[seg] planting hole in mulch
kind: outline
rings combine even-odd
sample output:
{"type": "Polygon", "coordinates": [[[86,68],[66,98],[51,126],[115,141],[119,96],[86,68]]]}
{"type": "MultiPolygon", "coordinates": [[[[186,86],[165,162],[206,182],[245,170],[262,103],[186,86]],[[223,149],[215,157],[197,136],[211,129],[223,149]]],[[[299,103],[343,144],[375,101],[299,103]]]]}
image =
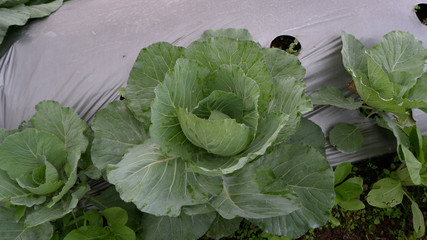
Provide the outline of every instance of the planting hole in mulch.
{"type": "Polygon", "coordinates": [[[422,24],[427,25],[427,4],[423,3],[419,3],[421,4],[417,4],[414,9],[417,16],[421,23],[424,23],[422,24]]]}
{"type": "Polygon", "coordinates": [[[301,49],[301,45],[299,41],[295,37],[288,35],[280,35],[273,40],[270,45],[271,48],[278,48],[283,50],[291,54],[297,55],[300,53],[301,49]]]}

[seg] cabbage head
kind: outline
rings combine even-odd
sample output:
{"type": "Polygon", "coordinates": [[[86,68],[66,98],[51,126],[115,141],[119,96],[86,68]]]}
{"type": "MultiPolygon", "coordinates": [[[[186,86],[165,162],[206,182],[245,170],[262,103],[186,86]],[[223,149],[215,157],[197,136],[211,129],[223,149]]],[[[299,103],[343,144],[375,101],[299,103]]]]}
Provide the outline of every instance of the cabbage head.
{"type": "Polygon", "coordinates": [[[427,51],[420,42],[411,34],[407,32],[397,31],[392,31],[384,36],[381,42],[367,51],[362,43],[353,36],[344,32],[342,34],[343,47],[342,50],[343,63],[346,69],[352,76],[358,93],[366,104],[378,109],[395,114],[402,121],[407,119],[412,108],[418,108],[427,112],[427,74],[423,71],[427,56],[427,51]]]}
{"type": "Polygon", "coordinates": [[[246,30],[222,29],[206,31],[201,38],[190,44],[187,48],[175,46],[165,42],[155,43],[141,50],[131,71],[124,94],[125,101],[115,101],[97,113],[92,125],[95,135],[91,153],[93,162],[103,173],[108,181],[115,185],[123,200],[134,203],[140,210],[148,214],[144,215],[142,238],[147,239],[197,239],[206,232],[224,232],[224,226],[237,226],[242,218],[246,218],[271,233],[293,237],[300,236],[310,228],[320,226],[327,221],[334,197],[332,172],[324,154],[324,139],[310,139],[309,135],[321,131],[314,123],[304,120],[315,132],[306,131],[298,136],[302,114],[309,112],[312,108],[311,102],[304,92],[305,86],[302,81],[305,71],[296,57],[278,49],[262,48],[246,30]]]}

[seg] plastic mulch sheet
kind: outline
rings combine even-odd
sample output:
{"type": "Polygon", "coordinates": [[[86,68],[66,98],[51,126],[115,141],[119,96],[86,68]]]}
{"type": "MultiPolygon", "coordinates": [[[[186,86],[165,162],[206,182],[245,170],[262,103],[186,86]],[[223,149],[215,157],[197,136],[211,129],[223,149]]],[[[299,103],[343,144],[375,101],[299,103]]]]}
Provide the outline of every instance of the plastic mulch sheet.
{"type": "MultiPolygon", "coordinates": [[[[359,0],[330,0],[320,1],[298,0],[245,1],[229,0],[204,1],[198,0],[161,0],[157,1],[139,0],[73,0],[65,3],[57,12],[44,19],[33,21],[27,26],[10,31],[0,49],[0,128],[14,128],[34,114],[34,106],[41,100],[52,99],[75,109],[85,121],[90,122],[96,111],[102,108],[112,101],[119,98],[118,89],[126,84],[129,72],[141,48],[159,41],[165,41],[177,45],[185,46],[199,37],[204,30],[222,28],[246,28],[262,46],[268,46],[275,37],[285,34],[295,36],[302,45],[300,59],[307,72],[305,79],[308,93],[325,85],[335,86],[350,94],[346,87],[351,78],[342,66],[340,51],[341,47],[340,32],[344,31],[354,35],[368,47],[377,44],[383,35],[393,30],[409,31],[427,47],[427,26],[420,23],[414,12],[414,7],[419,1],[359,0]]],[[[353,154],[342,154],[327,145],[327,156],[332,166],[344,161],[357,161],[395,151],[395,142],[388,132],[363,119],[358,112],[330,107],[317,107],[306,116],[317,123],[326,134],[333,125],[344,122],[358,124],[365,138],[363,149],[353,154]]],[[[415,116],[423,133],[427,135],[427,115],[418,110],[415,116]]]]}

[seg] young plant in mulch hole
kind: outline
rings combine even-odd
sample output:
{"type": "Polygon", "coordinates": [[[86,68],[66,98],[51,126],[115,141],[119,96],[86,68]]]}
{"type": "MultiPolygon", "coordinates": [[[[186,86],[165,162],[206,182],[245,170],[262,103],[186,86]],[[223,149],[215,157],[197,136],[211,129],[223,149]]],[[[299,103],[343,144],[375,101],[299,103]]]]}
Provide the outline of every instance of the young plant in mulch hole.
{"type": "Polygon", "coordinates": [[[292,36],[288,35],[280,35],[273,40],[270,45],[271,48],[278,48],[283,50],[287,52],[296,56],[298,56],[301,50],[301,45],[298,39],[292,36]]]}
{"type": "MultiPolygon", "coordinates": [[[[343,62],[346,69],[353,77],[352,83],[361,100],[357,101],[352,98],[345,98],[341,90],[331,87],[325,87],[314,92],[311,96],[313,104],[323,105],[327,104],[342,108],[354,110],[360,108],[362,113],[367,113],[372,116],[378,125],[392,131],[397,140],[397,152],[402,164],[392,176],[380,180],[374,184],[367,197],[368,203],[373,206],[383,208],[392,207],[401,203],[404,195],[410,200],[413,217],[413,223],[416,237],[423,237],[425,232],[424,218],[417,204],[406,190],[405,186],[418,186],[423,187],[427,186],[427,140],[416,126],[412,114],[412,110],[417,108],[427,112],[427,75],[423,70],[427,56],[427,51],[417,39],[407,32],[394,31],[385,35],[380,44],[368,50],[353,36],[343,32],[342,37],[343,45],[342,52],[343,62]]],[[[358,127],[345,124],[332,129],[329,136],[331,143],[343,152],[355,151],[359,149],[363,140],[360,133],[356,133],[358,127]]]]}
{"type": "Polygon", "coordinates": [[[424,23],[422,24],[427,25],[427,4],[425,3],[420,3],[415,6],[414,10],[417,16],[421,23],[424,23]]]}

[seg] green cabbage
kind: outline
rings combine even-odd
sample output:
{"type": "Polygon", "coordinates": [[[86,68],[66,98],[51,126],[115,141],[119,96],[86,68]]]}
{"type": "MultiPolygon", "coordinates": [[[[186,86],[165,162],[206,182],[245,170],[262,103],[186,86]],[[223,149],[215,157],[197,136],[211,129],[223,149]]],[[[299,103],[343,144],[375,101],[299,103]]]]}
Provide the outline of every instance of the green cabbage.
{"type": "MultiPolygon", "coordinates": [[[[0,227],[0,235],[8,239],[14,239],[21,235],[37,234],[40,229],[47,229],[46,234],[51,233],[50,221],[60,218],[72,211],[76,207],[78,202],[89,189],[88,185],[77,180],[77,168],[82,153],[86,151],[88,140],[84,133],[88,128],[86,124],[72,109],[62,107],[59,103],[52,101],[43,101],[36,106],[37,111],[26,128],[17,130],[10,130],[0,129],[0,219],[2,223],[0,227]],[[16,215],[14,219],[6,215],[11,213],[16,215]],[[20,230],[14,231],[9,231],[11,226],[20,230]]],[[[47,239],[47,236],[40,235],[40,239],[47,239]]]]}
{"type": "Polygon", "coordinates": [[[142,226],[150,226],[154,222],[158,223],[156,228],[144,229],[143,237],[162,236],[177,239],[195,239],[207,231],[218,216],[225,221],[242,217],[249,219],[271,233],[293,237],[302,236],[309,228],[322,225],[327,221],[334,197],[332,171],[322,152],[301,139],[310,139],[303,136],[295,137],[302,114],[309,112],[312,108],[311,102],[304,92],[305,86],[302,81],[305,71],[296,57],[278,49],[263,48],[253,40],[247,30],[223,29],[206,31],[200,39],[190,44],[187,48],[179,47],[163,42],[153,44],[141,50],[132,70],[124,93],[126,101],[116,101],[97,113],[92,124],[95,135],[91,153],[94,164],[102,171],[108,181],[115,185],[123,200],[134,203],[141,211],[149,214],[142,226]],[[170,226],[169,222],[175,222],[175,226],[188,225],[180,230],[170,226]],[[193,219],[201,219],[194,223],[193,219]]]}

